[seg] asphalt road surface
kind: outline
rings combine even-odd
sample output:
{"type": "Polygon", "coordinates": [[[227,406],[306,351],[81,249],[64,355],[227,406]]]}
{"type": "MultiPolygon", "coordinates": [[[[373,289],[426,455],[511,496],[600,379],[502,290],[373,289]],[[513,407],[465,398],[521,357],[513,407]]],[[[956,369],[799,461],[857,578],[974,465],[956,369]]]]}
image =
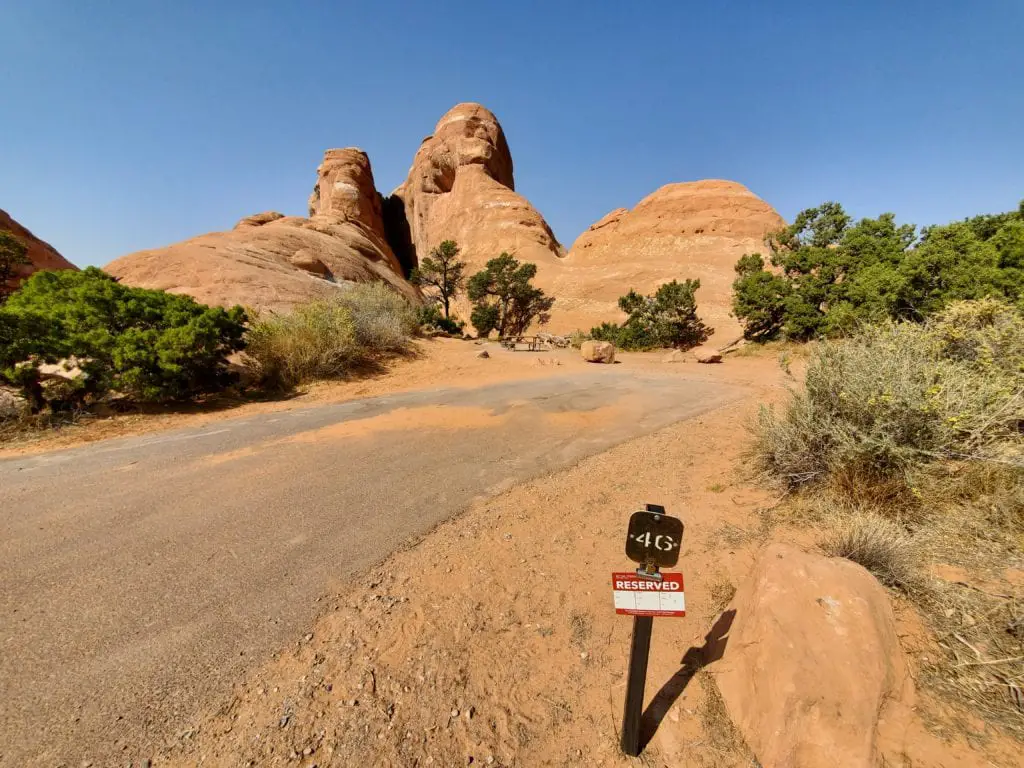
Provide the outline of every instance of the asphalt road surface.
{"type": "Polygon", "coordinates": [[[0,460],[0,766],[137,765],[157,745],[186,728],[200,709],[227,696],[244,671],[303,635],[323,605],[317,598],[343,590],[347,580],[474,501],[622,442],[737,399],[744,390],[726,385],[600,367],[583,373],[469,389],[439,389],[218,421],[200,427],[116,440],[41,455],[0,460]]]}

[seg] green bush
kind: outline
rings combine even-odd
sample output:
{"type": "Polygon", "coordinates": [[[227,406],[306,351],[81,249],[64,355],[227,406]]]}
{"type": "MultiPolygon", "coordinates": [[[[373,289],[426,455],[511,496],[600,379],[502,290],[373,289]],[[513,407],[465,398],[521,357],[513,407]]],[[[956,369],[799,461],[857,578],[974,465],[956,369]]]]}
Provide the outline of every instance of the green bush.
{"type": "Polygon", "coordinates": [[[803,390],[793,392],[781,413],[762,407],[756,430],[755,454],[763,469],[793,486],[835,478],[875,492],[888,484],[897,493],[917,493],[915,475],[922,467],[941,459],[1005,463],[1010,466],[1024,466],[1024,372],[1024,315],[1009,305],[991,301],[956,303],[924,324],[888,322],[862,328],[847,340],[821,342],[811,355],[803,390]]]}
{"type": "Polygon", "coordinates": [[[892,213],[854,223],[838,203],[829,203],[801,212],[792,225],[770,236],[773,253],[769,270],[759,254],[745,254],[736,265],[733,312],[745,328],[746,338],[762,341],[781,336],[798,341],[850,333],[860,324],[888,319],[921,321],[954,301],[995,297],[1018,303],[1024,301],[1024,202],[1018,210],[922,229],[919,240],[916,226],[909,224],[898,225],[892,213]]]}
{"type": "Polygon", "coordinates": [[[253,322],[247,337],[247,363],[262,385],[270,389],[285,389],[317,379],[344,378],[375,359],[405,350],[418,326],[418,312],[406,300],[381,283],[356,284],[330,299],[311,302],[297,307],[291,313],[262,315],[253,322]]]}
{"type": "Polygon", "coordinates": [[[5,230],[0,230],[0,304],[13,292],[17,284],[14,278],[18,267],[30,264],[27,254],[27,246],[10,232],[5,230]]]}
{"type": "Polygon", "coordinates": [[[421,328],[431,328],[439,330],[449,335],[456,336],[461,336],[466,323],[451,317],[445,317],[441,312],[440,308],[435,304],[429,304],[421,308],[418,317],[418,323],[421,328]]]}
{"type": "Polygon", "coordinates": [[[619,307],[630,316],[623,325],[605,323],[592,329],[590,334],[593,339],[613,342],[619,348],[627,350],[646,350],[665,347],[691,348],[705,342],[714,330],[698,319],[695,293],[700,287],[700,280],[687,280],[681,283],[674,280],[660,286],[654,294],[646,297],[632,291],[619,299],[619,307]]]}
{"type": "Polygon", "coordinates": [[[66,397],[76,401],[113,392],[138,401],[164,401],[188,399],[223,387],[229,380],[226,356],[242,348],[246,316],[240,306],[229,310],[205,306],[186,296],[125,286],[96,268],[80,271],[37,272],[0,307],[0,378],[19,387],[36,412],[48,405],[59,408],[66,397]],[[76,357],[85,375],[70,386],[43,388],[38,366],[76,357]]]}

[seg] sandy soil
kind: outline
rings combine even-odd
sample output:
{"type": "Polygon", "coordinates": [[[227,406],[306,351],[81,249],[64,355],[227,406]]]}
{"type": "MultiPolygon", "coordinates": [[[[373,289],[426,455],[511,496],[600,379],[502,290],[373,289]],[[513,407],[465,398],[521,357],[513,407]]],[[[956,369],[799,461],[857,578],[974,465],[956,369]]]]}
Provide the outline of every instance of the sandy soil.
{"type": "MultiPolygon", "coordinates": [[[[773,353],[730,355],[722,366],[662,362],[661,354],[623,355],[623,366],[679,370],[688,376],[750,385],[755,392],[746,400],[631,442],[476,504],[350,583],[341,583],[315,624],[269,663],[251,670],[219,708],[200,714],[190,728],[173,735],[152,763],[158,766],[349,766],[565,765],[750,766],[752,758],[728,720],[714,686],[714,660],[704,653],[721,612],[767,540],[787,540],[810,546],[813,533],[778,523],[772,511],[779,499],[743,477],[739,469],[746,423],[762,402],[778,401],[791,378],[780,369],[773,353]],[[639,761],[623,757],[618,748],[631,622],[613,613],[609,573],[630,567],[622,552],[626,519],[645,502],[661,503],[687,523],[680,569],[685,575],[688,616],[656,620],[649,672],[644,731],[650,741],[639,761]]],[[[287,402],[246,404],[225,412],[117,420],[115,434],[128,434],[218,418],[434,386],[545,376],[582,364],[575,352],[507,354],[490,346],[491,359],[476,358],[480,345],[446,340],[421,343],[421,357],[397,364],[378,379],[318,386],[287,402]]],[[[971,750],[959,735],[943,744],[932,733],[949,733],[947,713],[921,696],[918,753],[897,757],[901,766],[1019,765],[1014,743],[980,727],[971,750]]],[[[897,602],[899,633],[913,664],[934,647],[910,606],[897,602]]],[[[17,450],[39,450],[110,436],[95,424],[17,450]]]]}
{"type": "MultiPolygon", "coordinates": [[[[720,614],[766,540],[782,539],[810,544],[810,532],[773,524],[772,509],[779,500],[737,473],[745,425],[761,402],[777,400],[787,379],[770,357],[737,357],[705,374],[758,386],[748,400],[675,425],[479,503],[337,593],[309,633],[237,684],[233,696],[168,743],[155,765],[452,766],[463,765],[750,766],[752,758],[728,720],[713,683],[714,659],[703,655],[720,614]],[[626,519],[645,502],[662,503],[687,525],[680,568],[686,578],[687,617],[656,620],[649,672],[644,732],[650,740],[639,761],[623,757],[618,748],[631,620],[615,615],[611,605],[610,572],[630,567],[622,552],[626,519]]],[[[903,766],[1014,765],[1014,744],[989,738],[984,757],[960,742],[943,744],[915,723],[921,734],[919,754],[900,756],[903,766]]],[[[922,636],[915,615],[904,607],[900,612],[901,633],[912,640],[922,636]]],[[[667,365],[651,355],[632,364],[667,365]]]]}

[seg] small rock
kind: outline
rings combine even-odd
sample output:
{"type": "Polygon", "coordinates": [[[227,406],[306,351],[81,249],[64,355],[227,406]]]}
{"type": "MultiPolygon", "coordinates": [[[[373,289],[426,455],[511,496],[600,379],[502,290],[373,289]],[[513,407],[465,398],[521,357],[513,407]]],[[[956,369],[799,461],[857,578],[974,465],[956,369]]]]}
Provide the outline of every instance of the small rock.
{"type": "Polygon", "coordinates": [[[692,351],[695,358],[698,363],[709,364],[722,362],[722,354],[716,349],[708,347],[699,347],[692,351]]]}
{"type": "Polygon", "coordinates": [[[457,708],[453,708],[450,713],[451,718],[455,719],[456,717],[457,719],[460,713],[458,709],[457,708]]]}
{"type": "Polygon", "coordinates": [[[305,642],[310,642],[313,638],[313,634],[311,633],[307,633],[304,637],[305,642]]]}
{"type": "Polygon", "coordinates": [[[464,715],[467,720],[471,720],[475,713],[475,708],[471,706],[465,710],[464,715]]]}
{"type": "Polygon", "coordinates": [[[303,749],[302,754],[307,757],[309,756],[313,753],[313,749],[312,748],[307,746],[303,749]]]}
{"type": "Polygon", "coordinates": [[[489,352],[487,350],[483,350],[477,354],[476,357],[479,358],[486,359],[490,358],[489,352]]]}

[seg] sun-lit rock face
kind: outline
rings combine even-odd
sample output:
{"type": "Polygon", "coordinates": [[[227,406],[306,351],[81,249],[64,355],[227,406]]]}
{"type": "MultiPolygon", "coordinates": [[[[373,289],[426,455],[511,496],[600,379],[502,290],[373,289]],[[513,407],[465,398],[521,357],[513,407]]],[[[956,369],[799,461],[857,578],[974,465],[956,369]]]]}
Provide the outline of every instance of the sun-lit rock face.
{"type": "Polygon", "coordinates": [[[313,298],[329,296],[344,282],[385,282],[415,301],[420,295],[403,277],[402,269],[385,236],[380,195],[376,191],[369,159],[360,149],[328,149],[320,166],[310,205],[310,218],[290,217],[272,211],[243,218],[232,230],[210,233],[168,246],[130,254],[108,264],[106,270],[128,284],[190,295],[205,303],[229,306],[237,303],[260,310],[283,310],[313,298]]]}
{"type": "Polygon", "coordinates": [[[471,274],[503,252],[509,252],[521,260],[536,263],[541,267],[558,261],[561,248],[547,223],[525,198],[515,192],[512,157],[501,126],[491,112],[478,104],[465,103],[455,106],[440,119],[432,135],[425,139],[416,154],[406,180],[393,194],[402,201],[412,247],[417,258],[422,258],[444,240],[456,240],[471,274]]]}
{"type": "Polygon", "coordinates": [[[26,254],[29,264],[14,265],[13,276],[9,282],[9,287],[14,287],[34,272],[44,270],[77,269],[50,245],[36,237],[33,233],[13,219],[7,212],[0,210],[0,231],[8,231],[26,246],[26,254]]]}
{"type": "Polygon", "coordinates": [[[742,329],[729,313],[735,262],[746,252],[765,252],[764,236],[786,224],[774,209],[741,184],[732,181],[708,180],[664,185],[631,209],[618,208],[600,219],[576,240],[552,289],[559,298],[554,321],[562,331],[575,327],[586,329],[602,321],[622,318],[616,304],[619,296],[631,289],[650,294],[661,284],[675,279],[698,278],[702,283],[697,295],[699,316],[716,329],[716,340],[738,337],[742,329]]]}

